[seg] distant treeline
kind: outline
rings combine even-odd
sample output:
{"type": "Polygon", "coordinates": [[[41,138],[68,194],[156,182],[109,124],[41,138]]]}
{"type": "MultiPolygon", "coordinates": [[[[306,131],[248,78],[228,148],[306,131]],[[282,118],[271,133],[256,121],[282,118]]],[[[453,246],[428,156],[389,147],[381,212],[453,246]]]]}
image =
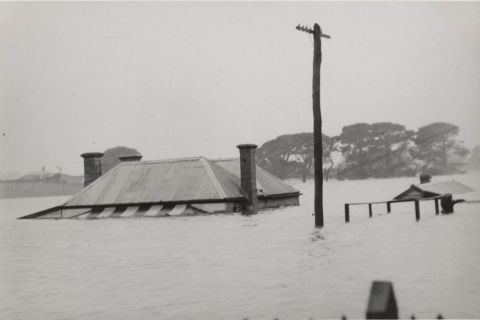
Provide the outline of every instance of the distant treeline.
{"type": "Polygon", "coordinates": [[[12,198],[35,197],[51,196],[70,195],[80,191],[83,187],[82,176],[71,176],[59,173],[53,174],[27,174],[18,179],[14,180],[0,181],[0,198],[12,198]]]}
{"type": "MultiPolygon", "coordinates": [[[[43,171],[41,172],[27,174],[17,179],[0,181],[0,198],[38,197],[50,196],[71,195],[78,192],[83,189],[83,176],[72,176],[61,173],[47,173],[43,171]]],[[[135,149],[122,146],[110,148],[105,151],[101,161],[103,175],[120,162],[119,157],[123,156],[140,155],[140,153],[135,149]]]]}
{"type": "MultiPolygon", "coordinates": [[[[403,125],[389,122],[372,123],[358,123],[343,127],[340,135],[330,137],[323,134],[323,167],[325,179],[331,178],[344,179],[384,178],[389,177],[412,176],[422,173],[433,174],[449,174],[461,172],[469,168],[480,168],[480,148],[474,148],[468,164],[466,160],[470,152],[457,138],[460,129],[453,124],[442,122],[432,123],[422,127],[415,131],[406,129],[403,125]]],[[[263,144],[257,151],[257,164],[281,178],[300,178],[304,180],[313,177],[313,133],[299,133],[280,136],[263,144]]]]}
{"type": "Polygon", "coordinates": [[[64,183],[34,182],[22,182],[0,181],[0,198],[13,198],[36,197],[56,196],[67,195],[71,195],[80,191],[83,187],[83,183],[64,183]]]}

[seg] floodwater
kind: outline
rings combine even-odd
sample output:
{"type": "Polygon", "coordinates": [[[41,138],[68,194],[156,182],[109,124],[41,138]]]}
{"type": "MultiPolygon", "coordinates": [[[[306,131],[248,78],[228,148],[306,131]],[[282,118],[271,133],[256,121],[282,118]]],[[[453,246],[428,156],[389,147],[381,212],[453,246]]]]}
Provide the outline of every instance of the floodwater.
{"type": "MultiPolygon", "coordinates": [[[[421,221],[415,222],[413,203],[392,205],[392,213],[387,215],[385,205],[374,205],[374,216],[369,220],[367,207],[352,207],[349,224],[344,223],[343,202],[388,200],[405,189],[417,178],[401,178],[388,180],[330,181],[325,183],[325,228],[318,230],[313,227],[313,182],[293,184],[302,192],[301,206],[269,211],[254,216],[224,215],[189,217],[90,220],[16,220],[21,216],[61,203],[66,197],[15,199],[0,199],[0,319],[166,319],[279,319],[340,318],[343,314],[350,318],[362,318],[365,314],[370,286],[373,280],[388,280],[393,282],[401,317],[433,318],[439,313],[448,318],[480,318],[480,204],[457,204],[455,214],[435,216],[433,202],[421,203],[421,221]]],[[[434,181],[455,179],[480,191],[480,172],[467,175],[434,177],[434,181]]],[[[480,192],[464,195],[468,199],[480,199],[480,192]]]]}

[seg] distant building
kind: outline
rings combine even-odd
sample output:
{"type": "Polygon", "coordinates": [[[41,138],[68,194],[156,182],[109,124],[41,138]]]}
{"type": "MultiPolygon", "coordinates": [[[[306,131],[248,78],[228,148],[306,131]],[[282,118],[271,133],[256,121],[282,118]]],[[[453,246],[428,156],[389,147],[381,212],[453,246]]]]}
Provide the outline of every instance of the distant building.
{"type": "Polygon", "coordinates": [[[180,215],[223,213],[242,211],[246,208],[254,212],[258,209],[273,208],[299,204],[299,192],[265,170],[255,165],[255,145],[240,145],[250,149],[241,154],[241,159],[210,160],[203,157],[150,161],[140,161],[141,155],[121,158],[122,162],[101,176],[101,153],[93,153],[83,154],[85,166],[85,188],[62,205],[27,216],[22,218],[77,218],[154,217],[180,215]]]}

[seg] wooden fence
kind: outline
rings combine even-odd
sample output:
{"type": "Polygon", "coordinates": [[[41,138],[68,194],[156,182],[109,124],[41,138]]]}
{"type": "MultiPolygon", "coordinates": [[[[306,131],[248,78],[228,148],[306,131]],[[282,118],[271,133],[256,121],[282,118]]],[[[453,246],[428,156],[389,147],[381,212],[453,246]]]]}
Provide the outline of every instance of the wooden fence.
{"type": "Polygon", "coordinates": [[[437,216],[440,212],[439,206],[439,202],[443,196],[438,196],[434,197],[416,199],[394,200],[385,201],[369,202],[345,203],[345,222],[348,223],[350,222],[350,206],[364,205],[368,205],[369,218],[372,218],[373,214],[373,205],[376,204],[376,205],[381,204],[386,204],[387,213],[390,213],[392,204],[396,203],[413,202],[414,204],[416,221],[420,221],[420,201],[434,201],[435,205],[435,213],[437,216]]]}

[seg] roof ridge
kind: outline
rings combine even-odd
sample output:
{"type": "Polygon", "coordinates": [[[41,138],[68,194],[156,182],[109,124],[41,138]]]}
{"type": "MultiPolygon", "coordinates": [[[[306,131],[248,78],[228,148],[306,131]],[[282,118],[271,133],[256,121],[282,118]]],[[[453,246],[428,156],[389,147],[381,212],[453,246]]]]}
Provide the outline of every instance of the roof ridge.
{"type": "Polygon", "coordinates": [[[142,164],[163,163],[174,162],[187,161],[194,161],[202,159],[202,158],[207,160],[208,161],[220,162],[221,161],[231,161],[239,159],[238,157],[221,158],[211,159],[207,158],[203,156],[194,156],[192,157],[171,158],[167,159],[145,160],[137,161],[122,162],[118,164],[125,165],[135,165],[142,164]]]}
{"type": "Polygon", "coordinates": [[[122,165],[136,165],[143,164],[162,163],[176,162],[189,161],[195,161],[205,157],[201,156],[197,156],[195,157],[175,158],[167,159],[153,160],[133,161],[119,163],[122,165]]]}
{"type": "Polygon", "coordinates": [[[207,174],[207,175],[214,186],[215,189],[219,197],[223,199],[227,198],[225,192],[222,187],[220,183],[213,172],[208,161],[205,157],[200,157],[200,162],[203,166],[207,174]]]}

